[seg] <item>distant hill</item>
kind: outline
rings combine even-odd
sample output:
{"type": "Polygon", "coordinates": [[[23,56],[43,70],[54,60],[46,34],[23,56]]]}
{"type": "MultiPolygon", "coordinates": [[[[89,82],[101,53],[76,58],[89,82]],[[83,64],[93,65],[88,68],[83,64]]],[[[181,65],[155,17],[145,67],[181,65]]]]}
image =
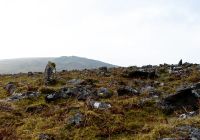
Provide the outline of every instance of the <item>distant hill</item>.
{"type": "Polygon", "coordinates": [[[104,66],[109,67],[115,67],[115,65],[114,65],[99,61],[85,58],[75,56],[71,56],[67,57],[68,56],[61,56],[63,57],[58,57],[40,58],[24,58],[12,59],[0,60],[0,73],[11,73],[30,72],[28,71],[37,72],[43,72],[48,61],[51,61],[56,63],[56,65],[57,71],[66,70],[73,70],[78,69],[76,70],[85,69],[91,69],[100,67],[104,66]]]}

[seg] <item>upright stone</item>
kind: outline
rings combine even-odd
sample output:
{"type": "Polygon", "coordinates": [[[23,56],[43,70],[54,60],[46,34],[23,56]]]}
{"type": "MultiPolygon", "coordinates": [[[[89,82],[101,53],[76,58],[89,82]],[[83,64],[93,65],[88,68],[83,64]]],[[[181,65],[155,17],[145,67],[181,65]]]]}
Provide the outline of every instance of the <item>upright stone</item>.
{"type": "Polygon", "coordinates": [[[47,85],[55,83],[56,77],[56,64],[52,62],[49,61],[47,65],[46,66],[44,73],[44,81],[45,85],[47,85]]]}
{"type": "Polygon", "coordinates": [[[178,64],[178,66],[182,66],[182,59],[181,59],[178,64]]]}

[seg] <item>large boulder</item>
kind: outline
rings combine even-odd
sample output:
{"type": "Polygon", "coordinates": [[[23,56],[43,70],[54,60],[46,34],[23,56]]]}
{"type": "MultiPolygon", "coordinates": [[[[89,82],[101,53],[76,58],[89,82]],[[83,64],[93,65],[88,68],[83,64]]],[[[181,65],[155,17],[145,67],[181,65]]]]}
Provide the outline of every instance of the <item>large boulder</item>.
{"type": "Polygon", "coordinates": [[[148,71],[144,69],[134,69],[128,68],[130,69],[125,70],[122,75],[123,77],[130,78],[134,78],[149,79],[147,78],[152,79],[153,79],[157,77],[155,70],[148,71]]]}
{"type": "Polygon", "coordinates": [[[193,110],[197,110],[199,109],[200,93],[199,84],[196,84],[196,85],[186,88],[181,89],[176,92],[175,94],[171,95],[170,95],[162,100],[161,105],[162,103],[162,108],[168,112],[168,113],[178,109],[188,108],[193,110]]]}

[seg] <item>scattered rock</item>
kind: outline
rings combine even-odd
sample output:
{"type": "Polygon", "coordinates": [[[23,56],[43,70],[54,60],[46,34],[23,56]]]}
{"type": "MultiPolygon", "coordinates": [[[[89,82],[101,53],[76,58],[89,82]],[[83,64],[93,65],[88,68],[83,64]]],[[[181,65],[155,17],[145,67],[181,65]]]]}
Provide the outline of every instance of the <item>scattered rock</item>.
{"type": "Polygon", "coordinates": [[[142,93],[146,92],[144,93],[150,93],[155,91],[155,88],[151,86],[146,86],[142,88],[141,91],[142,93]]]}
{"type": "Polygon", "coordinates": [[[146,93],[148,97],[152,97],[157,98],[162,94],[159,92],[157,92],[155,88],[151,86],[145,86],[147,87],[143,87],[140,92],[142,93],[146,93]]]}
{"type": "Polygon", "coordinates": [[[165,84],[164,83],[160,83],[160,86],[164,86],[165,84]]]}
{"type": "Polygon", "coordinates": [[[87,98],[93,96],[94,94],[92,93],[94,92],[89,89],[89,88],[82,86],[78,86],[76,87],[69,88],[67,87],[61,88],[60,91],[50,94],[48,94],[45,98],[46,102],[56,101],[56,100],[60,99],[75,98],[78,100],[82,100],[83,101],[87,100],[87,98]]]}
{"type": "Polygon", "coordinates": [[[79,112],[77,113],[69,119],[68,124],[71,125],[79,126],[82,125],[82,124],[84,120],[84,115],[81,113],[79,112]]]}
{"type": "Polygon", "coordinates": [[[152,79],[153,79],[157,77],[155,70],[153,71],[147,71],[143,69],[136,70],[134,69],[128,69],[124,71],[122,75],[123,77],[130,78],[134,78],[149,79],[147,78],[152,79]]]}
{"type": "Polygon", "coordinates": [[[159,139],[162,140],[188,140],[184,138],[161,138],[163,139],[159,139]]]}
{"type": "Polygon", "coordinates": [[[108,68],[106,67],[101,67],[98,69],[102,72],[106,72],[104,73],[108,72],[108,68]]]}
{"type": "Polygon", "coordinates": [[[96,101],[91,100],[93,101],[89,101],[88,105],[93,108],[96,109],[103,110],[111,108],[111,105],[108,103],[96,101]]]}
{"type": "Polygon", "coordinates": [[[41,140],[55,140],[53,136],[51,135],[42,133],[41,135],[40,133],[38,139],[41,140]]]}
{"type": "Polygon", "coordinates": [[[51,93],[53,94],[49,94],[45,97],[45,101],[48,103],[54,101],[55,101],[62,98],[61,94],[55,93],[51,93]]]}
{"type": "Polygon", "coordinates": [[[106,88],[102,87],[98,90],[97,95],[98,97],[103,98],[110,98],[113,94],[111,93],[113,92],[109,90],[106,88]]]}
{"type": "Polygon", "coordinates": [[[68,97],[73,97],[79,100],[81,100],[85,101],[88,97],[92,95],[92,91],[88,88],[83,86],[76,86],[78,87],[70,88],[63,88],[61,91],[62,97],[66,97],[70,98],[68,97]]]}
{"type": "Polygon", "coordinates": [[[111,75],[110,72],[109,72],[107,67],[100,67],[98,70],[98,75],[100,76],[104,76],[109,77],[111,75]]]}
{"type": "Polygon", "coordinates": [[[183,126],[177,127],[177,131],[182,132],[188,132],[189,133],[189,137],[188,135],[189,139],[194,140],[200,140],[200,129],[198,128],[187,125],[185,126],[183,126]]]}
{"type": "Polygon", "coordinates": [[[198,112],[196,111],[197,112],[193,111],[191,112],[190,112],[183,114],[179,115],[180,120],[181,119],[185,119],[198,115],[198,112]]]}
{"type": "Polygon", "coordinates": [[[16,89],[16,85],[12,82],[10,82],[4,87],[6,91],[10,94],[13,94],[14,93],[16,89]]]}
{"type": "Polygon", "coordinates": [[[193,65],[189,63],[185,63],[181,65],[171,65],[169,70],[169,74],[173,75],[173,76],[181,78],[184,77],[188,77],[192,71],[192,67],[193,65]]]}
{"type": "Polygon", "coordinates": [[[31,92],[21,93],[16,93],[12,95],[12,96],[7,98],[7,101],[12,101],[10,102],[14,101],[17,101],[23,99],[31,99],[39,97],[40,94],[37,92],[33,92],[29,91],[31,92]]]}
{"type": "Polygon", "coordinates": [[[28,74],[28,77],[30,77],[34,75],[33,72],[28,72],[27,76],[28,74]]]}
{"type": "Polygon", "coordinates": [[[135,89],[132,88],[132,87],[121,85],[123,86],[119,86],[121,87],[117,90],[118,96],[130,96],[139,95],[139,92],[135,89]]]}

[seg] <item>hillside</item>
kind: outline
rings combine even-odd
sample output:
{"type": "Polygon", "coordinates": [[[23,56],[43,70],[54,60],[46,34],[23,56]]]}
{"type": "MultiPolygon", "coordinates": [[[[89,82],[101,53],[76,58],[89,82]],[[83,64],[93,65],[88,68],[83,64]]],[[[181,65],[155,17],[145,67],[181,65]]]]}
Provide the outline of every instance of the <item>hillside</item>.
{"type": "Polygon", "coordinates": [[[121,67],[115,68],[72,71],[63,71],[57,73],[56,82],[52,85],[44,85],[43,73],[33,73],[33,75],[24,74],[6,75],[0,75],[0,140],[74,140],[131,140],[188,140],[192,139],[196,140],[200,140],[200,117],[199,112],[200,104],[200,66],[196,64],[182,63],[178,65],[168,65],[136,67],[131,67],[125,68],[121,67]]]}
{"type": "Polygon", "coordinates": [[[114,65],[113,65],[99,61],[85,58],[73,56],[67,57],[68,56],[63,56],[61,57],[56,57],[58,58],[53,57],[45,58],[24,58],[14,59],[0,60],[0,73],[19,73],[21,72],[26,73],[30,71],[35,72],[43,72],[46,65],[48,61],[51,61],[56,63],[57,65],[57,69],[58,71],[65,70],[70,70],[79,69],[77,70],[86,69],[91,69],[100,67],[104,66],[109,67],[114,67],[114,65]]]}

